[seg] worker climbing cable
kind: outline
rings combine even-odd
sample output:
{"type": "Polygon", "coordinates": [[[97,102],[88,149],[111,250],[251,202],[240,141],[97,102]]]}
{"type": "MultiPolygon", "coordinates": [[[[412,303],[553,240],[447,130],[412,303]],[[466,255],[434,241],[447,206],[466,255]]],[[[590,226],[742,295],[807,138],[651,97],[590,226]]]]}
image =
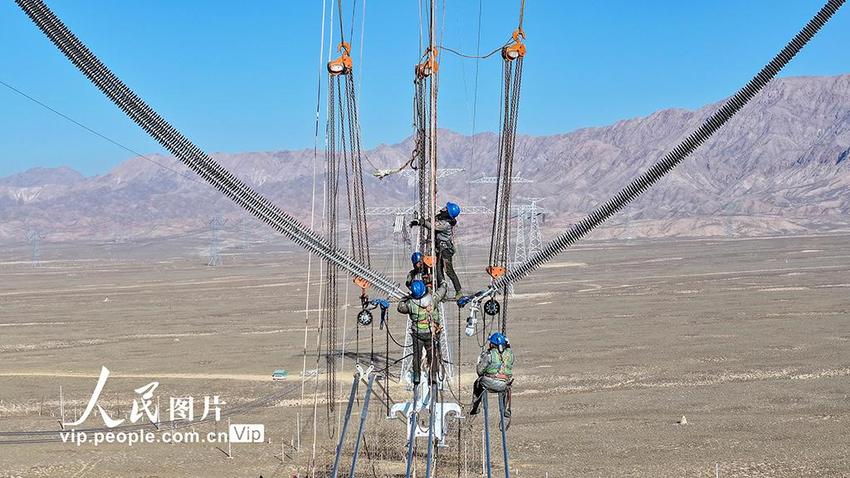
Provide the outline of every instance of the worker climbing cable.
{"type": "MultiPolygon", "coordinates": [[[[457,218],[461,212],[461,207],[452,202],[448,202],[437,214],[433,222],[428,219],[421,220],[415,219],[409,223],[411,227],[419,226],[429,232],[433,228],[436,232],[436,281],[438,286],[444,283],[446,274],[451,281],[455,291],[455,298],[460,298],[462,294],[462,286],[453,265],[453,257],[456,251],[453,241],[454,229],[457,225],[457,218]]],[[[430,242],[430,234],[428,234],[426,242],[430,242]]]]}
{"type": "Polygon", "coordinates": [[[429,385],[436,382],[441,364],[439,354],[443,328],[442,319],[438,311],[440,303],[446,299],[447,287],[443,284],[438,286],[432,292],[423,280],[413,280],[409,286],[410,294],[399,302],[397,309],[400,313],[409,315],[412,340],[412,374],[411,381],[415,386],[419,384],[422,371],[422,350],[425,349],[429,370],[429,385]]]}
{"type": "Polygon", "coordinates": [[[511,416],[511,389],[513,382],[514,355],[507,337],[501,333],[495,332],[489,336],[487,349],[482,352],[478,359],[477,370],[478,379],[474,382],[473,399],[470,415],[477,415],[480,404],[484,393],[494,393],[499,394],[505,405],[504,416],[507,418],[511,416]]]}

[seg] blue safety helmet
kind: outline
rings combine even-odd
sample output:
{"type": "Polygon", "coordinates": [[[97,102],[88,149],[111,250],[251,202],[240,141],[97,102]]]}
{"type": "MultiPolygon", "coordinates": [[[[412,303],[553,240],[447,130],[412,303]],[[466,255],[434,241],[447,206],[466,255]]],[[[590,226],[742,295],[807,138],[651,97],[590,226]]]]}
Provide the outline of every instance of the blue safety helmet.
{"type": "Polygon", "coordinates": [[[414,266],[423,260],[423,254],[420,252],[414,252],[411,256],[411,261],[414,266]]]}
{"type": "Polygon", "coordinates": [[[411,296],[415,299],[420,299],[426,295],[427,291],[427,287],[424,281],[420,280],[415,280],[410,283],[409,288],[411,292],[411,296]]]}
{"type": "Polygon", "coordinates": [[[461,211],[461,210],[460,206],[455,203],[451,202],[448,202],[445,207],[448,214],[453,219],[460,215],[461,211]]]}
{"type": "Polygon", "coordinates": [[[493,346],[502,347],[508,344],[508,339],[504,334],[498,332],[492,333],[489,338],[489,341],[493,346]]]}

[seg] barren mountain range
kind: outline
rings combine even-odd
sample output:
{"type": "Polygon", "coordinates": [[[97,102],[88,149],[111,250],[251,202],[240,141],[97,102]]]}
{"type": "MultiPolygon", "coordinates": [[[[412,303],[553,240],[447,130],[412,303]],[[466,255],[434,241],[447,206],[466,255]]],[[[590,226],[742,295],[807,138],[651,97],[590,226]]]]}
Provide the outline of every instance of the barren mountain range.
{"type": "MultiPolygon", "coordinates": [[[[592,237],[754,235],[805,233],[850,230],[850,74],[832,77],[796,77],[777,80],[687,161],[592,237]]],[[[247,216],[214,189],[195,177],[174,158],[154,155],[129,159],[102,176],[85,177],[69,168],[37,168],[0,179],[0,242],[22,242],[29,228],[37,229],[51,241],[107,241],[200,233],[214,214],[226,217],[230,228],[247,216]]],[[[590,211],[667,152],[717,107],[716,103],[696,110],[669,109],[602,127],[588,128],[554,136],[519,136],[514,171],[535,183],[515,185],[515,196],[545,198],[540,204],[547,209],[544,239],[590,211]]],[[[216,160],[289,212],[309,223],[314,173],[313,150],[214,154],[216,160]]],[[[497,135],[488,132],[469,137],[441,129],[438,148],[442,168],[463,168],[465,172],[441,180],[441,201],[452,199],[463,205],[491,205],[494,185],[468,184],[470,179],[495,173],[497,135]]],[[[380,180],[369,175],[366,179],[369,206],[400,206],[412,203],[414,189],[399,175],[380,180]]],[[[399,144],[379,146],[367,152],[368,162],[363,169],[397,167],[410,157],[413,142],[409,139],[399,144]]],[[[470,219],[469,239],[483,240],[485,216],[470,219]]],[[[318,152],[317,211],[321,211],[323,153],[318,152]]],[[[258,221],[250,221],[250,235],[268,235],[258,221]]],[[[383,235],[387,218],[374,218],[383,235]]]]}

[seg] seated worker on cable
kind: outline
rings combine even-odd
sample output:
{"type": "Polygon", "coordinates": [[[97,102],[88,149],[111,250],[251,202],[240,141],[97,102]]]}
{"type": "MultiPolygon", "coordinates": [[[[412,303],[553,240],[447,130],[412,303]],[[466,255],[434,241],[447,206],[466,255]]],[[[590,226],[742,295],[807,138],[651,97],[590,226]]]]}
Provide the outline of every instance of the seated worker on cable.
{"type": "Polygon", "coordinates": [[[490,335],[488,347],[479,357],[477,365],[477,374],[479,378],[474,382],[473,401],[470,415],[476,415],[484,393],[496,393],[504,398],[506,419],[511,416],[510,406],[513,377],[512,370],[514,363],[514,356],[507,337],[501,333],[497,332],[490,335]]]}
{"type": "MultiPolygon", "coordinates": [[[[462,210],[459,205],[449,202],[437,214],[434,223],[434,228],[436,232],[436,247],[437,253],[436,276],[438,285],[444,283],[446,273],[452,282],[456,294],[455,298],[460,298],[462,294],[460,281],[453,266],[453,256],[455,252],[453,241],[454,228],[457,224],[457,218],[462,210]]],[[[428,241],[430,242],[431,221],[429,219],[419,220],[414,219],[410,224],[411,227],[418,226],[423,227],[427,230],[428,241]]]]}
{"type": "Polygon", "coordinates": [[[424,262],[424,255],[420,252],[414,252],[411,256],[412,268],[408,273],[406,279],[405,284],[409,289],[413,280],[420,280],[427,283],[431,281],[429,280],[427,268],[424,262]]]}
{"type": "Polygon", "coordinates": [[[399,302],[397,309],[400,313],[407,314],[411,320],[412,352],[412,381],[415,386],[420,383],[422,352],[423,347],[426,353],[429,369],[429,384],[435,383],[437,374],[441,364],[440,349],[440,340],[443,328],[438,305],[445,300],[447,289],[445,284],[438,286],[435,292],[431,292],[425,282],[421,280],[413,280],[409,286],[410,294],[399,302]]]}

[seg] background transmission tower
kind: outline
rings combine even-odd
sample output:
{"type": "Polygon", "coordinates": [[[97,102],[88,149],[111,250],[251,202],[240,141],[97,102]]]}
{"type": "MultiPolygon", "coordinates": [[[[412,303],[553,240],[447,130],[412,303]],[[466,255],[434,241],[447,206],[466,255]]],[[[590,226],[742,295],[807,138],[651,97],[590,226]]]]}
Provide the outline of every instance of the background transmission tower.
{"type": "Polygon", "coordinates": [[[248,249],[248,220],[244,218],[239,221],[240,243],[239,248],[243,250],[248,249]]]}
{"type": "Polygon", "coordinates": [[[542,250],[542,238],[540,227],[545,217],[546,210],[537,204],[544,198],[531,198],[521,197],[517,199],[526,200],[529,204],[511,206],[511,209],[516,212],[515,252],[514,265],[517,266],[525,263],[529,259],[542,250]]]}
{"type": "Polygon", "coordinates": [[[31,246],[31,263],[33,268],[38,267],[40,263],[40,242],[46,237],[34,228],[30,228],[27,233],[27,241],[31,246]]]}
{"type": "Polygon", "coordinates": [[[208,266],[217,266],[221,265],[221,260],[219,255],[220,249],[220,244],[219,233],[221,228],[225,222],[220,216],[214,216],[209,222],[211,234],[208,266]]]}

